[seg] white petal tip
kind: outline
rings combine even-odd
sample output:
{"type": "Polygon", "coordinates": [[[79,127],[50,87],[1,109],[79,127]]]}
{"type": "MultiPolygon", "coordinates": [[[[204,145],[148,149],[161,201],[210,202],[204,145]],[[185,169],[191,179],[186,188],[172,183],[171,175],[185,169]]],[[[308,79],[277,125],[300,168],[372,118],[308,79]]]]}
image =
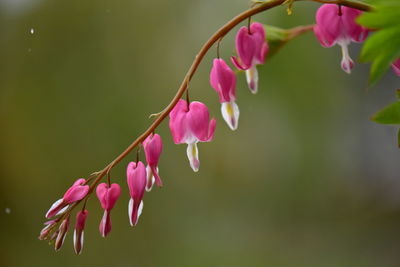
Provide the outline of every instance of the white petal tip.
{"type": "Polygon", "coordinates": [[[237,129],[239,120],[239,114],[240,114],[238,106],[234,101],[230,101],[232,102],[226,102],[222,103],[221,108],[221,112],[224,119],[227,124],[231,130],[235,131],[237,129]]]}

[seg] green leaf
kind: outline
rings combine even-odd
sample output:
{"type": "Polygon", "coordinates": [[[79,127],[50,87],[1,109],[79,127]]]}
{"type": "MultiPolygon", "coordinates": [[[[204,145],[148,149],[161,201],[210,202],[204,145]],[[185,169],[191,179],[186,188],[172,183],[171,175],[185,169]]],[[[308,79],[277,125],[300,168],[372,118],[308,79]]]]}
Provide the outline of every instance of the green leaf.
{"type": "Polygon", "coordinates": [[[364,62],[372,62],[370,74],[370,83],[372,84],[376,83],[390,66],[393,61],[400,57],[400,1],[396,0],[395,1],[389,0],[376,0],[372,2],[375,4],[373,12],[366,12],[357,19],[358,23],[368,28],[377,30],[376,32],[371,34],[366,41],[362,49],[360,59],[364,62]]]}
{"type": "Polygon", "coordinates": [[[400,101],[397,101],[397,102],[390,104],[380,111],[379,111],[370,119],[373,121],[377,123],[386,124],[400,124],[400,101]]]}
{"type": "Polygon", "coordinates": [[[272,26],[268,25],[264,25],[264,27],[266,34],[266,39],[269,46],[268,58],[269,57],[270,57],[277,53],[283,46],[287,43],[289,35],[289,31],[287,30],[272,26]]]}
{"type": "Polygon", "coordinates": [[[299,26],[289,29],[284,29],[268,25],[264,25],[265,30],[266,34],[266,41],[268,42],[269,48],[268,57],[270,57],[277,53],[287,42],[297,37],[298,36],[311,31],[313,30],[314,25],[309,25],[299,26]]]}

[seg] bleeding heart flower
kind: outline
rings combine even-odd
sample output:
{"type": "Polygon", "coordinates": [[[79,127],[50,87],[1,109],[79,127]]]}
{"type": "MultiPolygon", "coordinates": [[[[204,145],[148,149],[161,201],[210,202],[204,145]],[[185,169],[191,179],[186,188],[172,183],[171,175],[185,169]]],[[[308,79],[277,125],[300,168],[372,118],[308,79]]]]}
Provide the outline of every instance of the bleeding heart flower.
{"type": "Polygon", "coordinates": [[[146,169],[143,163],[140,160],[138,163],[134,162],[129,162],[127,169],[127,181],[131,198],[130,199],[128,209],[128,213],[131,226],[137,225],[140,216],[142,212],[143,206],[143,198],[145,190],[146,184],[146,169]]]}
{"type": "Polygon", "coordinates": [[[206,105],[200,102],[194,101],[189,104],[184,100],[181,99],[176,105],[169,115],[170,117],[169,125],[175,144],[180,144],[184,143],[188,144],[187,151],[187,155],[192,169],[196,172],[198,171],[200,164],[198,155],[197,142],[210,142],[213,138],[217,121],[213,119],[210,121],[208,109],[206,105]]]}
{"type": "Polygon", "coordinates": [[[239,113],[239,109],[235,101],[236,99],[236,78],[235,74],[229,66],[225,62],[223,59],[214,59],[213,64],[210,75],[210,81],[211,85],[218,93],[221,105],[221,111],[224,119],[228,125],[232,130],[236,130],[238,126],[239,113]]]}
{"type": "Polygon", "coordinates": [[[76,254],[80,254],[83,248],[84,238],[84,233],[85,223],[88,215],[88,211],[86,209],[78,212],[76,216],[76,221],[73,239],[74,249],[76,254]]]}
{"type": "Polygon", "coordinates": [[[86,179],[81,178],[77,180],[76,180],[72,186],[67,190],[62,199],[57,200],[51,207],[46,214],[46,218],[51,218],[57,215],[61,214],[67,209],[69,204],[73,203],[82,199],[88,194],[89,190],[89,185],[83,185],[86,183],[86,179]]]}
{"type": "Polygon", "coordinates": [[[232,62],[238,69],[246,71],[246,77],[248,85],[250,90],[253,94],[257,93],[258,89],[258,72],[256,66],[258,64],[263,64],[269,49],[268,45],[265,38],[265,31],[263,25],[260,23],[255,22],[250,25],[250,29],[244,26],[240,28],[236,36],[236,48],[239,58],[233,57],[231,58],[232,62]]]}
{"type": "Polygon", "coordinates": [[[110,213],[111,209],[113,208],[121,193],[121,190],[119,185],[115,183],[111,184],[111,186],[105,183],[102,183],[97,186],[96,190],[96,194],[100,202],[103,209],[104,209],[104,213],[101,221],[99,227],[100,232],[102,237],[106,237],[112,228],[110,213]]]}
{"type": "Polygon", "coordinates": [[[351,42],[363,42],[366,38],[369,30],[356,23],[356,18],[363,13],[356,9],[351,8],[334,4],[323,4],[318,10],[316,14],[316,25],[314,28],[314,32],[323,47],[330,47],[337,44],[342,48],[342,56],[341,67],[345,72],[350,73],[354,64],[349,55],[348,46],[351,42]]]}
{"type": "Polygon", "coordinates": [[[151,191],[154,181],[155,181],[158,186],[162,186],[162,182],[159,176],[158,171],[158,163],[162,150],[162,142],[161,137],[157,134],[152,133],[147,137],[143,143],[147,164],[148,164],[147,169],[147,179],[146,190],[151,191]]]}

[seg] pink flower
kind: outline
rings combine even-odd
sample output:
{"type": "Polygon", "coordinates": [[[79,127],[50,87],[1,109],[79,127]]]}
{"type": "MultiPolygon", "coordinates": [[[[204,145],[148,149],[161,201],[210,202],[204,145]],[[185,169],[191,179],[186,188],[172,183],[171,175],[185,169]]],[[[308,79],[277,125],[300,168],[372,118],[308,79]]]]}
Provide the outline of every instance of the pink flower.
{"type": "Polygon", "coordinates": [[[75,253],[79,255],[81,252],[83,247],[84,239],[84,233],[85,223],[88,215],[88,211],[86,209],[78,212],[76,216],[76,222],[73,239],[75,253]]]}
{"type": "Polygon", "coordinates": [[[86,183],[86,179],[81,178],[77,180],[76,180],[72,186],[67,190],[62,199],[57,200],[51,207],[46,214],[46,218],[51,218],[57,215],[61,214],[67,209],[69,204],[73,203],[82,199],[88,194],[89,189],[89,185],[83,185],[86,183]]]}
{"type": "Polygon", "coordinates": [[[162,142],[161,137],[157,134],[150,134],[143,143],[147,164],[148,164],[147,169],[147,179],[146,190],[150,192],[155,181],[158,186],[162,186],[162,182],[159,176],[158,171],[158,167],[157,167],[160,155],[162,151],[162,142]]]}
{"type": "Polygon", "coordinates": [[[143,206],[143,196],[145,191],[146,183],[146,169],[143,163],[140,160],[138,163],[134,162],[129,162],[127,169],[127,181],[131,198],[130,199],[128,209],[128,213],[130,221],[131,226],[137,225],[140,216],[142,212],[143,206]]]}
{"type": "Polygon", "coordinates": [[[209,114],[207,106],[200,102],[194,101],[189,104],[184,100],[180,99],[170,114],[170,118],[169,125],[175,144],[180,144],[184,143],[188,144],[187,155],[191,166],[194,171],[197,172],[199,168],[200,162],[199,163],[197,144],[199,142],[208,142],[213,139],[216,123],[216,119],[209,120],[209,114]]]}
{"type": "Polygon", "coordinates": [[[101,221],[99,227],[100,232],[102,236],[102,237],[106,237],[111,230],[112,227],[111,222],[110,212],[112,208],[113,208],[121,193],[121,190],[119,185],[115,183],[111,184],[111,186],[105,183],[102,183],[97,186],[96,190],[96,194],[100,202],[103,209],[104,209],[104,213],[101,221]]]}
{"type": "Polygon", "coordinates": [[[61,223],[57,232],[56,232],[57,234],[55,242],[55,250],[57,251],[61,248],[63,244],[67,233],[69,229],[69,214],[61,223]]]}
{"type": "Polygon", "coordinates": [[[259,23],[252,23],[249,31],[248,27],[243,26],[239,30],[236,36],[236,48],[239,59],[235,57],[232,57],[232,62],[238,69],[246,71],[246,77],[249,88],[252,93],[257,93],[258,87],[258,73],[256,67],[257,64],[263,64],[269,48],[267,43],[265,39],[265,31],[263,25],[259,23]]]}
{"type": "Polygon", "coordinates": [[[229,66],[225,62],[223,59],[214,59],[213,64],[210,75],[210,82],[212,87],[216,90],[219,95],[220,103],[222,104],[221,107],[222,116],[228,125],[232,130],[236,130],[238,126],[239,112],[239,108],[235,102],[236,98],[236,78],[235,74],[229,66]]]}
{"type": "Polygon", "coordinates": [[[356,18],[363,13],[356,9],[351,8],[334,4],[323,4],[318,10],[316,14],[316,25],[314,28],[314,32],[323,47],[330,47],[336,44],[342,47],[342,56],[341,67],[345,72],[350,73],[354,64],[352,59],[349,57],[348,46],[351,42],[363,42],[366,38],[368,34],[368,29],[365,28],[356,23],[356,18]]]}
{"type": "Polygon", "coordinates": [[[392,64],[392,68],[396,75],[399,76],[400,76],[400,58],[398,59],[394,62],[392,64]]]}

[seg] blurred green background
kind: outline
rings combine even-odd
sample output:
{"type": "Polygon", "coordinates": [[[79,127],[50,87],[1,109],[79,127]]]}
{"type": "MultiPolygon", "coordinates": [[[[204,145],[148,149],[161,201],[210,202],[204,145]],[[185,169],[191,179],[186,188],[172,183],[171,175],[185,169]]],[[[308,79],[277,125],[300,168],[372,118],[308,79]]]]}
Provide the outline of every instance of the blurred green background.
{"type": "MultiPolygon", "coordinates": [[[[218,121],[214,142],[199,144],[201,166],[199,174],[191,172],[186,156],[186,147],[174,145],[165,121],[158,129],[164,140],[164,150],[159,167],[165,186],[145,195],[144,212],[136,229],[129,227],[127,214],[128,196],[124,173],[127,162],[135,158],[135,152],[112,171],[112,178],[123,186],[123,194],[112,213],[113,230],[106,240],[100,237],[98,227],[102,212],[96,197],[90,200],[83,255],[74,256],[70,233],[60,253],[37,239],[47,209],[74,181],[104,167],[152,122],[147,115],[161,111],[173,96],[198,50],[208,37],[228,20],[248,7],[247,0],[194,1],[174,0],[115,0],[82,1],[78,0],[0,0],[0,230],[0,266],[158,266],[400,266],[400,153],[396,145],[396,128],[373,124],[367,118],[393,99],[400,82],[390,71],[375,88],[367,88],[368,65],[357,64],[351,77],[340,69],[340,48],[323,49],[311,32],[290,43],[260,68],[260,91],[255,97],[249,93],[242,73],[238,79],[238,103],[241,111],[239,129],[232,133],[222,119],[217,95],[209,85],[209,72],[216,49],[211,50],[191,83],[191,97],[206,103],[218,121]]],[[[255,17],[260,22],[286,28],[314,22],[316,3],[299,3],[294,6],[294,15],[288,17],[283,6],[255,17]]],[[[225,60],[233,53],[235,29],[220,45],[225,60]]],[[[360,46],[352,44],[351,53],[356,60],[360,46]]]]}

